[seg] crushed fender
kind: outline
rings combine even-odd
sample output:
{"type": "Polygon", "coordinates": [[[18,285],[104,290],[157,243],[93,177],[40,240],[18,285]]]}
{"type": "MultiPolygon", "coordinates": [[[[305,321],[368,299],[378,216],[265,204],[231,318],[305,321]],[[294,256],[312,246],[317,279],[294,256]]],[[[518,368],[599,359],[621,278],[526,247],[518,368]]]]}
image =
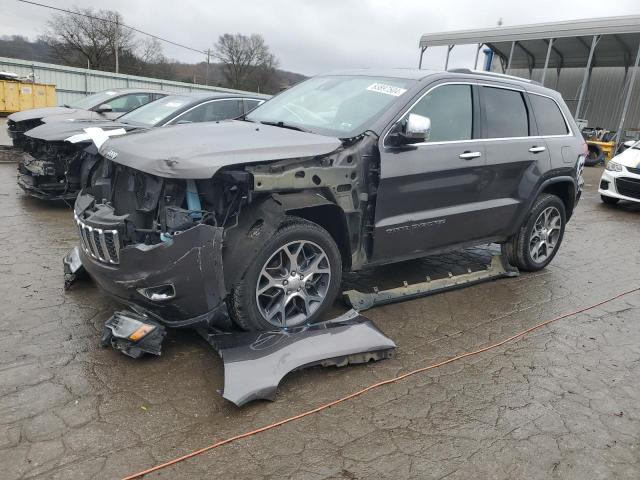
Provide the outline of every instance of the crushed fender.
{"type": "Polygon", "coordinates": [[[239,406],[258,399],[274,400],[279,383],[290,372],[315,365],[328,366],[343,366],[390,358],[395,350],[396,344],[381,332],[371,321],[354,310],[350,311],[334,319],[312,325],[285,330],[260,332],[214,333],[200,331],[201,335],[207,340],[220,355],[224,364],[224,384],[223,397],[239,406]]]}

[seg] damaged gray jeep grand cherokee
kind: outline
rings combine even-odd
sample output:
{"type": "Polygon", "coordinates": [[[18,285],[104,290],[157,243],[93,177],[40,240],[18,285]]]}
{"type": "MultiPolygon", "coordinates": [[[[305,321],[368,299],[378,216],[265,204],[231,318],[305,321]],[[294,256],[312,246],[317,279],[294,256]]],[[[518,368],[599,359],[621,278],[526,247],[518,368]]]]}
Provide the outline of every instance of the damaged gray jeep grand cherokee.
{"type": "Polygon", "coordinates": [[[528,272],[544,268],[558,252],[566,225],[580,196],[585,145],[577,127],[560,95],[535,83],[495,74],[468,71],[366,70],[318,76],[289,89],[238,120],[178,126],[110,139],[100,148],[101,160],[94,166],[76,202],[74,211],[82,245],[66,258],[68,276],[81,265],[102,288],[120,300],[170,326],[224,326],[229,318],[245,330],[263,330],[300,326],[319,320],[338,295],[343,272],[489,242],[502,243],[510,263],[528,272]]]}

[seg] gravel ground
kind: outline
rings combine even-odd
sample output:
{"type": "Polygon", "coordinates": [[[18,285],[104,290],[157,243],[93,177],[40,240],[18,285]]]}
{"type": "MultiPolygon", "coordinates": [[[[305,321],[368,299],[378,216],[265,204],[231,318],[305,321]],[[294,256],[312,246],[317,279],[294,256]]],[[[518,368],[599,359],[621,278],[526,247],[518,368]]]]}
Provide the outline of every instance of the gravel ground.
{"type": "MultiPolygon", "coordinates": [[[[600,170],[587,168],[587,190],[569,226],[559,255],[545,271],[478,285],[417,300],[372,309],[365,314],[398,344],[396,358],[373,364],[343,368],[315,368],[292,374],[283,381],[275,402],[258,402],[239,409],[221,399],[222,365],[215,352],[193,333],[171,332],[161,357],[134,360],[98,345],[103,323],[117,306],[88,281],[65,293],[62,288],[61,256],[77,242],[71,212],[65,205],[44,203],[23,195],[15,183],[15,164],[0,164],[0,289],[4,306],[0,315],[0,462],[3,479],[116,479],[217,441],[317,406],[369,384],[497,341],[542,321],[640,285],[640,207],[602,205],[596,192],[600,170]]],[[[148,478],[317,479],[421,478],[475,479],[636,479],[640,477],[640,294],[636,293],[534,332],[519,341],[373,391],[308,418],[214,450],[153,475],[148,478]]],[[[428,262],[412,262],[367,274],[369,282],[384,279],[428,267],[428,262]]],[[[478,261],[476,256],[456,255],[457,263],[478,261]]]]}

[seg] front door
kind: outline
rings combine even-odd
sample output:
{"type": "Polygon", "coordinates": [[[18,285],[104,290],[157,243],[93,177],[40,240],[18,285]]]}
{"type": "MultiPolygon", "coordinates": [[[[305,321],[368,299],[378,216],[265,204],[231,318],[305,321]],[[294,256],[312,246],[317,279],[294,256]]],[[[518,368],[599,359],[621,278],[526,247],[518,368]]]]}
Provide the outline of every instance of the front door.
{"type": "Polygon", "coordinates": [[[478,86],[466,83],[444,83],[430,88],[405,114],[415,113],[431,119],[431,131],[428,140],[422,143],[397,147],[386,145],[381,146],[381,175],[376,205],[373,256],[373,262],[418,255],[422,252],[484,237],[492,219],[487,217],[494,206],[485,201],[485,191],[489,183],[484,144],[480,139],[478,86]]]}

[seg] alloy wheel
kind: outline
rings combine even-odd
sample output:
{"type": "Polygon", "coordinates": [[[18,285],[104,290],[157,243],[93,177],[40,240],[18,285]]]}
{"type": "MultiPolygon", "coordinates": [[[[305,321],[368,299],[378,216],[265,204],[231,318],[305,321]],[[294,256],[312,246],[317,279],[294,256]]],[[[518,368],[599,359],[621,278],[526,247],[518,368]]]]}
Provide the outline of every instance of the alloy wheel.
{"type": "Polygon", "coordinates": [[[259,311],[266,321],[279,328],[286,328],[304,324],[322,304],[327,294],[331,277],[331,268],[328,257],[324,250],[314,242],[303,240],[288,243],[280,248],[270,257],[262,268],[256,285],[256,299],[259,311]]]}
{"type": "Polygon", "coordinates": [[[550,206],[543,210],[537,218],[532,229],[529,241],[529,252],[532,260],[536,263],[542,263],[548,259],[555,249],[561,234],[562,220],[561,214],[556,207],[550,206]]]}

